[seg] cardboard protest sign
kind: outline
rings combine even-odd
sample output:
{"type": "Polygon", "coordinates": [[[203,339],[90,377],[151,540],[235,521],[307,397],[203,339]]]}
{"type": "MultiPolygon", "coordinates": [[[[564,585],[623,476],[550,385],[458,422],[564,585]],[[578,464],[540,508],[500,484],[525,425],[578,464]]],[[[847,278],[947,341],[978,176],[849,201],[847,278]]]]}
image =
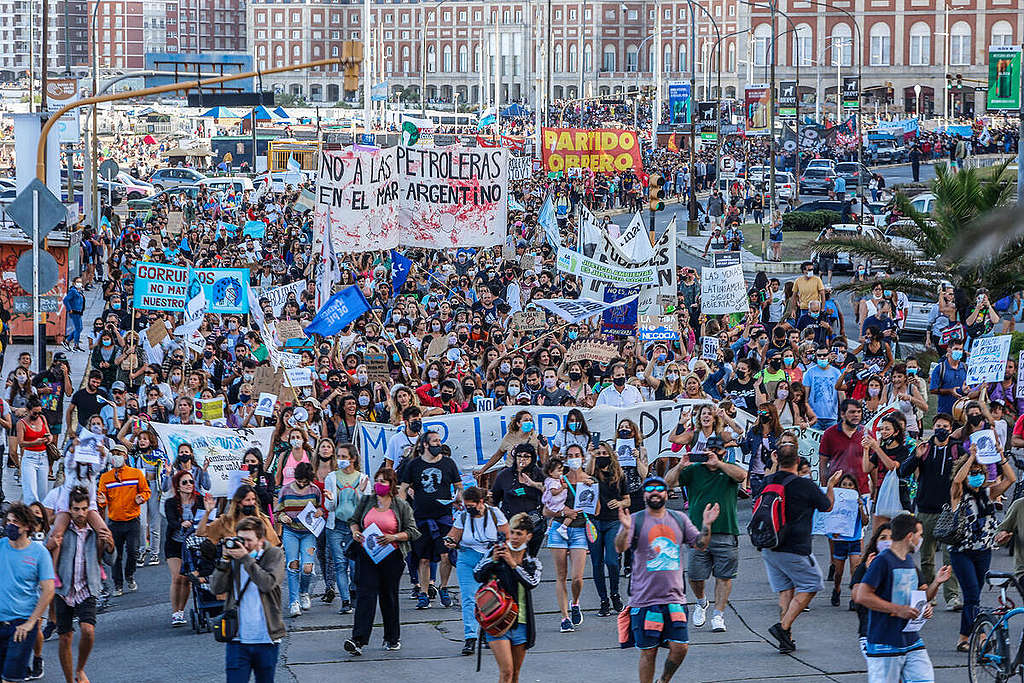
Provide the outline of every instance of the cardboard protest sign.
{"type": "Polygon", "coordinates": [[[509,181],[519,181],[526,180],[530,175],[532,158],[528,156],[518,157],[510,154],[509,159],[509,181]]]}
{"type": "Polygon", "coordinates": [[[371,381],[391,379],[387,361],[387,355],[383,353],[366,353],[364,356],[364,362],[367,367],[368,376],[371,381]]]}
{"type": "Polygon", "coordinates": [[[715,315],[734,313],[747,313],[749,306],[746,293],[746,287],[741,264],[722,268],[701,267],[701,309],[704,314],[715,315]]]}
{"type": "Polygon", "coordinates": [[[430,359],[442,356],[447,352],[449,345],[449,341],[447,335],[439,334],[432,337],[431,341],[424,355],[425,359],[430,359]]]}
{"type": "Polygon", "coordinates": [[[965,384],[972,385],[988,382],[1001,381],[1004,377],[1011,341],[1013,335],[1000,335],[993,337],[986,337],[975,339],[971,346],[967,364],[967,376],[965,384]]]}
{"type": "Polygon", "coordinates": [[[718,338],[714,336],[703,336],[701,339],[701,358],[708,360],[717,361],[720,343],[718,338]]]}
{"type": "Polygon", "coordinates": [[[256,408],[253,415],[265,417],[272,417],[274,408],[277,401],[277,395],[273,393],[261,392],[258,399],[256,408]]]}
{"type": "Polygon", "coordinates": [[[573,344],[568,351],[565,358],[565,362],[568,363],[584,360],[590,360],[598,362],[609,362],[618,357],[618,349],[615,344],[593,341],[578,341],[573,344]]]}
{"type": "Polygon", "coordinates": [[[997,447],[996,435],[994,429],[983,429],[972,433],[970,436],[970,444],[976,448],[976,461],[982,464],[986,464],[998,463],[1002,458],[1001,449],[997,447]]]}
{"type": "Polygon", "coordinates": [[[547,328],[546,318],[543,310],[532,309],[516,312],[513,316],[511,322],[511,329],[515,331],[530,331],[543,330],[547,328]]]}
{"type": "Polygon", "coordinates": [[[813,515],[812,534],[824,535],[837,534],[841,536],[853,536],[859,514],[859,494],[857,490],[851,489],[833,488],[834,503],[830,512],[815,511],[813,515]]]}
{"type": "Polygon", "coordinates": [[[150,346],[155,347],[159,345],[163,340],[169,336],[169,333],[163,320],[158,319],[147,328],[146,333],[150,346]]]}
{"type": "Polygon", "coordinates": [[[224,418],[224,397],[216,397],[218,398],[201,399],[195,399],[195,407],[196,419],[200,421],[211,421],[224,418]]]}
{"type": "Polygon", "coordinates": [[[166,229],[169,235],[175,236],[181,233],[183,225],[183,213],[180,211],[169,211],[167,217],[166,229]]]}
{"type": "Polygon", "coordinates": [[[307,284],[305,280],[299,280],[294,282],[265,290],[260,293],[259,298],[267,297],[270,303],[275,317],[281,316],[284,304],[287,302],[290,294],[294,294],[297,301],[302,291],[304,291],[307,284]]]}
{"type": "Polygon", "coordinates": [[[278,339],[285,343],[291,339],[301,339],[305,340],[307,336],[303,331],[302,325],[298,321],[292,320],[277,320],[275,324],[278,339]]]}
{"type": "Polygon", "coordinates": [[[276,370],[269,366],[261,365],[256,368],[254,375],[253,386],[253,391],[261,394],[271,394],[276,395],[283,385],[283,370],[276,370]]]}

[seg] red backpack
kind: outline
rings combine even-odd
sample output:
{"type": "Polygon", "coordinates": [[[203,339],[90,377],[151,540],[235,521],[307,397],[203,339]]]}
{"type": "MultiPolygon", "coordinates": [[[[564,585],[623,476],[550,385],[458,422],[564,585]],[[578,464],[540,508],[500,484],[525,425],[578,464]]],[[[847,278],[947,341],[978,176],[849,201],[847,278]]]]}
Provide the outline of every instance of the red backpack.
{"type": "Polygon", "coordinates": [[[798,475],[791,474],[780,482],[766,484],[754,504],[751,520],[748,525],[748,531],[752,543],[756,549],[775,549],[782,543],[786,532],[785,499],[785,486],[793,480],[798,475]]]}
{"type": "Polygon", "coordinates": [[[478,589],[475,595],[475,616],[482,630],[489,635],[496,637],[503,635],[516,624],[519,614],[518,602],[503,589],[496,580],[492,579],[478,589]]]}

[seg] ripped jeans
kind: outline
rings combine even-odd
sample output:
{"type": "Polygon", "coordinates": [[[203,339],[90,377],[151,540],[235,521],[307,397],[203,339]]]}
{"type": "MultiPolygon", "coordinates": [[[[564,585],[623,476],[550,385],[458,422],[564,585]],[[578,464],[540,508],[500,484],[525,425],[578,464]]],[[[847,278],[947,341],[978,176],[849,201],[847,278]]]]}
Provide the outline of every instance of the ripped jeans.
{"type": "Polygon", "coordinates": [[[285,553],[288,585],[290,602],[298,602],[301,594],[308,593],[312,578],[312,570],[316,563],[316,537],[308,531],[296,531],[288,526],[283,526],[282,540],[285,553]],[[310,568],[309,572],[304,571],[306,566],[310,568]]]}

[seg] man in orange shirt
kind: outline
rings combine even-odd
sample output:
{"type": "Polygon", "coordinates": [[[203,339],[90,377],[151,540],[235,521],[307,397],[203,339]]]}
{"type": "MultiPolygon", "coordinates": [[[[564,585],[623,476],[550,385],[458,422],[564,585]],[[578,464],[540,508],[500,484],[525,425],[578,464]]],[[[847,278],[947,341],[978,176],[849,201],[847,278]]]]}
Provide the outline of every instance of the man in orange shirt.
{"type": "Polygon", "coordinates": [[[125,465],[127,450],[123,445],[118,444],[111,447],[110,463],[113,467],[100,477],[97,489],[97,503],[107,511],[108,525],[114,539],[116,554],[112,570],[115,587],[114,596],[122,596],[125,588],[129,593],[138,589],[134,579],[139,543],[141,505],[147,501],[151,493],[143,471],[125,465]]]}

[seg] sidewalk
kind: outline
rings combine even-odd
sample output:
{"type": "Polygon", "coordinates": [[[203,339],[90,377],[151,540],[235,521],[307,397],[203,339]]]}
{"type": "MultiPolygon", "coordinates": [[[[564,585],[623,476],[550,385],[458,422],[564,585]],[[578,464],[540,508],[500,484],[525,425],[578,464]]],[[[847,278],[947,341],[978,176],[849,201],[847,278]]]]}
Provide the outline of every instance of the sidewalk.
{"type": "MultiPolygon", "coordinates": [[[[754,270],[760,270],[767,273],[786,274],[792,274],[799,273],[802,261],[784,261],[778,262],[765,260],[745,249],[740,249],[741,263],[745,271],[754,270]]],[[[677,245],[679,249],[693,257],[704,260],[710,265],[710,256],[705,256],[704,251],[711,233],[703,230],[700,235],[695,237],[687,236],[685,232],[677,233],[677,245]]]]}

